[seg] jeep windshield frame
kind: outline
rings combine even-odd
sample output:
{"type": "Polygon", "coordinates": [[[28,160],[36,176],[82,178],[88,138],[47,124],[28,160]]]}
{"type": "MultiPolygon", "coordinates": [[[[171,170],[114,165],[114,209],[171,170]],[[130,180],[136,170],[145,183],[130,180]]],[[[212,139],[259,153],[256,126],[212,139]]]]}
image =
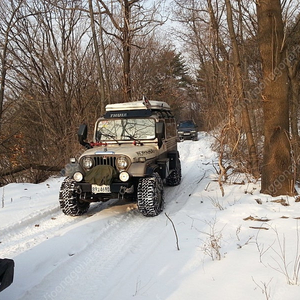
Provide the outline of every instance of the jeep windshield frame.
{"type": "Polygon", "coordinates": [[[128,141],[137,140],[135,141],[144,140],[153,140],[156,138],[155,131],[155,118],[111,118],[107,119],[98,119],[95,129],[95,138],[96,142],[109,141],[128,141]]]}

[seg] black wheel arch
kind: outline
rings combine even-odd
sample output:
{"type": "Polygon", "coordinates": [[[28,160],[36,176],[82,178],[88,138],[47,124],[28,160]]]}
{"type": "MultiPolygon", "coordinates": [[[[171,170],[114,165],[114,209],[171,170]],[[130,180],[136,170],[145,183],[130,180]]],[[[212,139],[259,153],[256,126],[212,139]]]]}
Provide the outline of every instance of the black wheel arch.
{"type": "Polygon", "coordinates": [[[159,165],[157,164],[152,164],[148,166],[147,165],[145,175],[148,177],[153,175],[155,172],[159,173],[159,165]]]}
{"type": "Polygon", "coordinates": [[[173,150],[168,153],[169,163],[170,170],[175,169],[178,167],[177,165],[180,160],[180,155],[178,150],[173,150]]]}

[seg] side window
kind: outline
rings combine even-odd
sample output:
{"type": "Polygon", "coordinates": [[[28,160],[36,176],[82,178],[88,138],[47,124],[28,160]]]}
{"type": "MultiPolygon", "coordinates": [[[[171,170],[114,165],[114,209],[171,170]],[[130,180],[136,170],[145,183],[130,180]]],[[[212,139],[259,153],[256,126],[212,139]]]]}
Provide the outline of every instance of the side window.
{"type": "Polygon", "coordinates": [[[166,138],[170,138],[176,136],[176,126],[175,121],[172,117],[172,119],[165,119],[166,129],[166,138]]]}

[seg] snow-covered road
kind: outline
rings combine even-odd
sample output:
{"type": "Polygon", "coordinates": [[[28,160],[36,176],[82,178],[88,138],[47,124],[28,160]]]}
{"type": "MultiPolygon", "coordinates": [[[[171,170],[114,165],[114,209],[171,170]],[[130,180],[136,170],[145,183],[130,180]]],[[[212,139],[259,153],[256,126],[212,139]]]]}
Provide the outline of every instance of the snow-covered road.
{"type": "MultiPolygon", "coordinates": [[[[176,187],[165,187],[165,211],[155,218],[147,218],[142,216],[135,205],[113,200],[105,203],[93,204],[86,215],[76,218],[63,215],[59,209],[58,200],[59,188],[63,178],[52,178],[41,184],[10,184],[0,189],[2,204],[0,211],[0,257],[14,258],[16,267],[14,283],[0,294],[0,300],[40,300],[44,299],[77,300],[155,299],[190,300],[201,298],[205,300],[224,299],[251,299],[263,293],[250,277],[260,282],[262,276],[266,276],[266,282],[275,277],[277,292],[276,297],[267,299],[281,299],[276,271],[270,276],[263,270],[256,276],[257,268],[263,267],[259,260],[257,244],[249,242],[257,235],[243,219],[252,214],[267,217],[268,212],[278,219],[284,214],[291,219],[286,222],[290,228],[297,228],[292,219],[298,216],[294,209],[295,203],[288,207],[271,204],[266,196],[260,196],[257,184],[239,185],[225,187],[225,197],[221,198],[217,182],[211,180],[216,177],[211,163],[216,162],[216,154],[209,148],[214,139],[205,133],[199,133],[199,142],[186,141],[179,144],[182,167],[182,183],[176,187]],[[213,261],[209,254],[208,240],[213,234],[219,241],[221,261],[213,261]],[[256,261],[258,266],[246,276],[246,280],[242,281],[240,270],[231,263],[240,258],[239,267],[247,268],[256,261]],[[173,227],[165,213],[173,220],[179,240],[180,249],[178,252],[173,227]],[[239,287],[227,292],[228,282],[239,287]],[[257,205],[256,197],[260,197],[264,205],[257,205]],[[228,268],[235,272],[226,275],[228,268]]],[[[264,237],[265,233],[259,234],[264,237]]]]}

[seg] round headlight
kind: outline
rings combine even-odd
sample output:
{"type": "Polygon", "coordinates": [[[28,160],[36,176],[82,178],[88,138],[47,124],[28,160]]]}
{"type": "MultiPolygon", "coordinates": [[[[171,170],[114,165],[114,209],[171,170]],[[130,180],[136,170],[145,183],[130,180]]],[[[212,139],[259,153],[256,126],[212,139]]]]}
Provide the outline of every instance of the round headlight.
{"type": "Polygon", "coordinates": [[[83,179],[83,174],[80,172],[75,172],[73,176],[74,180],[77,182],[81,182],[83,179]]]}
{"type": "Polygon", "coordinates": [[[84,157],[82,161],[83,166],[85,169],[89,169],[93,167],[93,159],[90,157],[84,157]]]}
{"type": "Polygon", "coordinates": [[[126,172],[121,172],[119,175],[119,179],[123,182],[125,182],[129,180],[129,174],[126,172]]]}
{"type": "Polygon", "coordinates": [[[126,169],[128,167],[129,163],[129,161],[127,157],[123,156],[119,157],[118,157],[116,161],[116,165],[119,170],[126,169]]]}

